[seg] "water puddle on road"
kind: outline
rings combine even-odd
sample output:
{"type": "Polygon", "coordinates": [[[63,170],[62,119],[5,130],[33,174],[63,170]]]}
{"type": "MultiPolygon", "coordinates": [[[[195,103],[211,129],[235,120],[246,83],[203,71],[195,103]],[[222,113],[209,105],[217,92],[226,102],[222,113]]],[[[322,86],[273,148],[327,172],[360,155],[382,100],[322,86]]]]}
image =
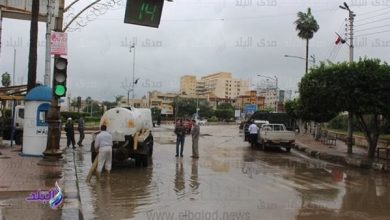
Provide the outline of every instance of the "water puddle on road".
{"type": "MultiPolygon", "coordinates": [[[[91,165],[89,152],[80,151],[80,155],[75,155],[84,219],[277,219],[297,219],[302,220],[321,219],[390,219],[390,175],[363,170],[352,169],[302,157],[294,153],[288,153],[282,150],[261,151],[252,149],[237,136],[237,131],[229,128],[224,130],[227,137],[211,136],[200,137],[200,160],[190,158],[191,152],[191,139],[186,139],[184,158],[175,158],[175,144],[155,145],[152,165],[146,168],[137,168],[132,161],[126,166],[112,171],[110,179],[104,176],[100,182],[93,177],[91,183],[85,183],[85,178],[91,165]]],[[[220,127],[212,127],[207,133],[213,133],[213,129],[219,131],[220,127]]]]}

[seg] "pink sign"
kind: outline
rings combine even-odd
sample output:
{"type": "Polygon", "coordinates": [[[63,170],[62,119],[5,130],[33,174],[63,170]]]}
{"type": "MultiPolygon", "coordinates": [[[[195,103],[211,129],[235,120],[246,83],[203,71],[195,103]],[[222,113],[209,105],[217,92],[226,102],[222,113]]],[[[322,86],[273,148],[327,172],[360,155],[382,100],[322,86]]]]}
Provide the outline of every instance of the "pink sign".
{"type": "Polygon", "coordinates": [[[51,35],[51,54],[54,55],[67,55],[67,33],[59,32],[52,32],[51,35]]]}

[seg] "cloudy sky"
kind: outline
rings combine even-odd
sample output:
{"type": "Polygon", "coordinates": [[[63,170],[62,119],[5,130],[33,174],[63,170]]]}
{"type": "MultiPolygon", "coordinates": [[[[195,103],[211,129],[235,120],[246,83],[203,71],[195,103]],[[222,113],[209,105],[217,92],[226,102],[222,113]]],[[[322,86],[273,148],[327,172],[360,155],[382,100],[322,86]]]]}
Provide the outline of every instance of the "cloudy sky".
{"type": "MultiPolygon", "coordinates": [[[[68,85],[72,97],[81,96],[101,100],[114,100],[114,95],[127,95],[124,87],[132,81],[133,52],[129,52],[130,45],[135,41],[135,77],[140,79],[135,90],[136,97],[140,97],[150,90],[175,91],[179,90],[179,80],[181,75],[190,74],[200,76],[221,71],[233,73],[236,78],[249,79],[254,86],[265,78],[257,77],[258,74],[279,78],[279,88],[297,90],[297,84],[304,73],[304,60],[297,58],[287,58],[283,55],[305,56],[305,42],[297,37],[294,23],[298,11],[306,11],[309,6],[321,28],[310,42],[310,54],[314,55],[317,63],[328,60],[335,62],[348,60],[348,45],[335,45],[336,31],[344,37],[347,12],[338,7],[343,1],[329,0],[174,0],[174,2],[165,2],[159,29],[127,24],[123,23],[125,8],[125,0],[114,0],[118,3],[108,10],[102,9],[98,17],[88,16],[90,21],[86,19],[91,11],[84,13],[79,21],[82,26],[73,23],[68,30],[68,85]]],[[[356,14],[355,31],[356,38],[355,60],[363,56],[379,58],[389,63],[390,53],[390,0],[350,0],[346,2],[356,14]]],[[[14,48],[16,51],[16,84],[27,83],[27,74],[29,31],[29,22],[16,20],[4,19],[3,23],[0,65],[0,73],[7,72],[12,73],[14,48]]],[[[43,82],[45,51],[44,43],[45,23],[40,23],[39,28],[38,63],[38,81],[43,82]]],[[[66,22],[92,0],[84,0],[74,6],[66,15],[66,22]]],[[[101,0],[105,3],[113,0],[101,0]]]]}

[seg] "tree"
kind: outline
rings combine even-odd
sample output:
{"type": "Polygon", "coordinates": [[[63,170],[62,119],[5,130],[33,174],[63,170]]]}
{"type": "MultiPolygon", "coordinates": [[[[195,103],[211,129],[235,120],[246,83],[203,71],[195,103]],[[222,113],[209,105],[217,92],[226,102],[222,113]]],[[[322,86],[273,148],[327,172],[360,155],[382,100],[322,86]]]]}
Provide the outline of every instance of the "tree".
{"type": "Polygon", "coordinates": [[[307,74],[308,70],[308,66],[309,46],[309,40],[313,38],[315,32],[319,31],[319,26],[311,13],[311,8],[307,8],[307,13],[302,12],[298,12],[297,17],[298,15],[298,19],[295,21],[296,27],[297,32],[298,30],[298,37],[302,38],[302,39],[306,40],[306,60],[305,58],[306,63],[305,70],[305,74],[307,74]]]}
{"type": "Polygon", "coordinates": [[[218,119],[221,120],[228,120],[232,118],[234,118],[234,110],[232,109],[217,109],[216,111],[215,109],[215,114],[218,119]]]}
{"type": "Polygon", "coordinates": [[[27,92],[34,88],[36,84],[36,80],[37,58],[37,49],[38,27],[39,5],[39,0],[33,0],[32,3],[31,21],[30,32],[30,45],[29,52],[28,73],[28,79],[27,92]]]}
{"type": "Polygon", "coordinates": [[[219,104],[217,108],[220,109],[230,109],[234,110],[234,108],[232,104],[228,103],[222,103],[220,104],[219,104]]]}
{"type": "Polygon", "coordinates": [[[372,59],[360,59],[358,62],[329,65],[322,64],[318,67],[313,68],[310,73],[305,75],[302,79],[299,88],[303,115],[308,119],[323,122],[329,120],[341,112],[348,111],[357,117],[357,120],[366,137],[369,146],[368,155],[372,159],[375,155],[375,151],[380,133],[382,133],[389,120],[390,104],[390,66],[386,63],[381,63],[380,60],[372,59]]]}
{"type": "Polygon", "coordinates": [[[115,101],[118,106],[120,102],[124,96],[122,95],[116,95],[115,97],[115,101]]]}
{"type": "Polygon", "coordinates": [[[6,87],[10,86],[11,82],[11,78],[9,73],[7,72],[6,72],[2,74],[2,78],[1,81],[3,86],[6,87]]]}

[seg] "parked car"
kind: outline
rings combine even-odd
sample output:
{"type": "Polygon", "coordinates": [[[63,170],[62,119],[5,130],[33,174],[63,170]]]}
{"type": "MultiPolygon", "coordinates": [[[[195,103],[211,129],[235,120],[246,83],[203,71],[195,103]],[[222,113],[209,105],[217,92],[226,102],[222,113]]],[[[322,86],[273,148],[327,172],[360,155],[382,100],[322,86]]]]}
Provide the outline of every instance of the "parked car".
{"type": "Polygon", "coordinates": [[[292,131],[288,131],[285,126],[284,124],[263,124],[260,129],[260,130],[258,134],[258,143],[261,147],[264,150],[269,147],[284,147],[288,153],[294,145],[295,143],[295,133],[292,131]]]}

